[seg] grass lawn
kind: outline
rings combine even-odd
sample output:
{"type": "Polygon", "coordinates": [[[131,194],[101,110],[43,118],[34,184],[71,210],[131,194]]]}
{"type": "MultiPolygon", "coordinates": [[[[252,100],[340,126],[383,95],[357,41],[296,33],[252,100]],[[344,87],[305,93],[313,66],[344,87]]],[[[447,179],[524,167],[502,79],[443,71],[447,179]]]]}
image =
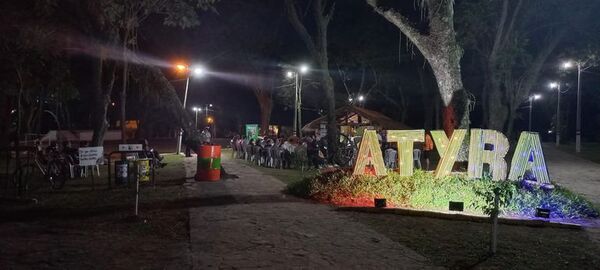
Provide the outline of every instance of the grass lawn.
{"type": "Polygon", "coordinates": [[[100,168],[102,177],[96,179],[94,188],[90,178],[68,180],[64,188],[56,191],[41,189],[27,195],[38,203],[27,203],[10,201],[3,202],[0,207],[0,247],[0,260],[6,269],[19,268],[70,268],[79,269],[100,268],[104,269],[119,268],[138,268],[142,265],[152,265],[158,268],[189,268],[188,247],[189,219],[188,210],[184,207],[176,207],[178,202],[186,199],[186,191],[182,184],[185,180],[185,173],[182,156],[168,155],[164,157],[168,165],[158,171],[155,188],[147,183],[143,183],[140,190],[140,219],[132,219],[134,208],[135,190],[133,184],[130,188],[122,186],[107,189],[107,167],[100,168]]]}
{"type": "MultiPolygon", "coordinates": [[[[303,171],[295,169],[281,169],[269,168],[258,166],[254,164],[241,159],[236,159],[235,158],[236,162],[241,162],[248,165],[257,170],[265,174],[270,175],[274,177],[288,185],[294,183],[298,182],[307,177],[311,177],[316,174],[317,170],[313,169],[303,171]]],[[[228,148],[222,150],[222,159],[227,160],[231,160],[232,150],[228,148]]]]}
{"type": "Polygon", "coordinates": [[[577,154],[575,151],[575,145],[573,144],[564,144],[560,146],[559,147],[560,150],[566,152],[573,154],[597,163],[600,163],[600,143],[584,143],[581,147],[581,152],[577,154]]]}

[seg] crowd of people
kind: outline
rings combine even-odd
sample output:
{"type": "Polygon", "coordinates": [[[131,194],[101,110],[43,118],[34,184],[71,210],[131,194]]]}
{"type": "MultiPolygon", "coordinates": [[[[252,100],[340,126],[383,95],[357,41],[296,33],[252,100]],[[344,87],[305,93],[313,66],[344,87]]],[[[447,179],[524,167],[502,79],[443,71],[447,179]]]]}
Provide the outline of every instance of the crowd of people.
{"type": "Polygon", "coordinates": [[[286,169],[295,168],[299,169],[312,168],[320,168],[325,165],[326,149],[324,140],[314,135],[301,138],[294,136],[287,138],[271,136],[251,138],[240,136],[235,136],[231,141],[231,145],[235,158],[244,159],[257,165],[266,167],[286,169]]]}
{"type": "MultiPolygon", "coordinates": [[[[284,169],[296,168],[300,169],[311,168],[321,168],[326,165],[327,149],[327,145],[326,140],[315,135],[308,136],[301,138],[296,136],[292,136],[286,139],[282,137],[270,136],[251,138],[237,135],[230,141],[234,158],[244,159],[259,166],[284,169]]],[[[413,151],[413,161],[416,168],[421,169],[429,170],[431,154],[434,149],[434,145],[430,134],[426,134],[424,142],[415,144],[413,151]],[[423,165],[421,161],[425,161],[423,165]]],[[[395,143],[385,143],[385,132],[378,132],[378,138],[384,158],[385,166],[389,169],[398,169],[398,151],[395,143]]],[[[351,140],[355,141],[353,153],[349,166],[354,163],[360,142],[360,137],[356,137],[351,140]]]]}

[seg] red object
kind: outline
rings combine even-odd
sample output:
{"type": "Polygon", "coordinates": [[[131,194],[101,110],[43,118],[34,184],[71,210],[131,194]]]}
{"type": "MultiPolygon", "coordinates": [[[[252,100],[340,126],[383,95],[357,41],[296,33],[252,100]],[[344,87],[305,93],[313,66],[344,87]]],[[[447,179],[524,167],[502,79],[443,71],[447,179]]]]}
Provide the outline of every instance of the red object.
{"type": "Polygon", "coordinates": [[[454,108],[452,104],[449,104],[449,105],[443,108],[443,127],[445,132],[449,139],[452,135],[454,130],[457,125],[456,120],[454,108]]]}
{"type": "Polygon", "coordinates": [[[195,175],[195,181],[216,181],[220,180],[221,162],[221,146],[217,145],[200,145],[196,151],[197,155],[197,171],[195,175]]]}

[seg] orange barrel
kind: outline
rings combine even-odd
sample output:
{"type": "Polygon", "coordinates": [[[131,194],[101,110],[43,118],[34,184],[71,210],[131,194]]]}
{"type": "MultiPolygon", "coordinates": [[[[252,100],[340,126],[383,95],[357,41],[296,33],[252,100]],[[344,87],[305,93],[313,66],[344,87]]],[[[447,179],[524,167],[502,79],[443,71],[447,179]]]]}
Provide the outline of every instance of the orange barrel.
{"type": "Polygon", "coordinates": [[[220,180],[221,160],[221,146],[217,145],[200,145],[197,154],[197,171],[195,177],[195,181],[216,181],[220,180]]]}

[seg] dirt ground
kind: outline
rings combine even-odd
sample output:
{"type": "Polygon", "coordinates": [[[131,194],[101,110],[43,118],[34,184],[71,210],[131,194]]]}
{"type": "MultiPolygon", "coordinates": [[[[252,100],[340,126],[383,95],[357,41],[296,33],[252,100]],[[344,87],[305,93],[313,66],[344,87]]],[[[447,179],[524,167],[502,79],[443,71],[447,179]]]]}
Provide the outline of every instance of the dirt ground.
{"type": "Polygon", "coordinates": [[[497,254],[492,257],[488,256],[490,233],[490,224],[459,221],[452,221],[421,217],[413,217],[390,214],[346,213],[354,220],[358,221],[425,256],[437,265],[455,269],[596,269],[600,261],[600,246],[591,241],[589,231],[581,230],[504,225],[499,226],[497,254]]]}
{"type": "Polygon", "coordinates": [[[38,203],[26,203],[22,201],[4,200],[0,206],[0,269],[184,269],[190,267],[187,201],[182,183],[186,180],[181,158],[171,156],[166,158],[169,165],[158,172],[156,189],[146,183],[141,190],[141,205],[139,218],[133,218],[134,200],[134,188],[116,187],[110,190],[106,189],[106,179],[97,180],[92,190],[91,179],[80,179],[68,181],[64,189],[57,191],[41,190],[27,196],[35,199],[38,203]]]}

